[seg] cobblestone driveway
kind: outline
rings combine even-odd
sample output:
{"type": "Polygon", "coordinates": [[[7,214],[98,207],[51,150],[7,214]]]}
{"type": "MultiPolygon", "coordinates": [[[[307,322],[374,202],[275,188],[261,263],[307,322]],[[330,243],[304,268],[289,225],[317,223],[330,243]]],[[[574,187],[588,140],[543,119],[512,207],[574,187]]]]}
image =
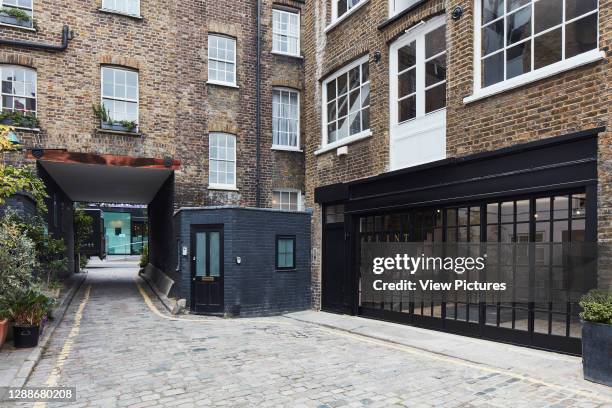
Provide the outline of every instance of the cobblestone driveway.
{"type": "Polygon", "coordinates": [[[251,407],[281,406],[288,407],[419,407],[423,406],[500,407],[585,407],[606,406],[602,401],[535,381],[513,377],[506,374],[425,353],[404,351],[399,347],[356,337],[281,317],[254,319],[225,320],[188,316],[186,321],[176,321],[156,315],[145,302],[135,282],[141,283],[134,268],[92,269],[85,283],[75,298],[43,358],[36,368],[27,386],[41,386],[47,381],[72,330],[71,347],[58,373],[58,386],[77,386],[78,401],[69,406],[142,407],[181,407],[204,406],[251,407]],[[80,305],[83,313],[78,334],[72,329],[80,305]],[[89,285],[91,298],[85,303],[83,299],[89,285]]]}

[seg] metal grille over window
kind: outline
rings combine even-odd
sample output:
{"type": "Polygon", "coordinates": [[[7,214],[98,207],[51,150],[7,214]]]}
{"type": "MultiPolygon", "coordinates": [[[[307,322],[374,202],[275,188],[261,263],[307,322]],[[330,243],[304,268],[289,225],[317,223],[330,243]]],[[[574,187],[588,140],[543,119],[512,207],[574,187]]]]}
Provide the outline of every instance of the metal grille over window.
{"type": "Polygon", "coordinates": [[[598,0],[481,0],[481,47],[480,51],[481,65],[481,82],[484,87],[540,69],[597,48],[598,38],[598,0]]]}

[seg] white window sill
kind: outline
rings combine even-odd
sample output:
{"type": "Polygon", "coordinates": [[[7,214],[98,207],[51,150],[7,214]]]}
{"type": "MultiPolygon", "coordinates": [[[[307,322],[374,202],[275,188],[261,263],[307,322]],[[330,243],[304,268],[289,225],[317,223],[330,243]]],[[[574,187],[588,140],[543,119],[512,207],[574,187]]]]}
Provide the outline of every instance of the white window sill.
{"type": "Polygon", "coordinates": [[[330,23],[324,30],[325,33],[327,33],[340,24],[345,20],[348,18],[367,3],[370,1],[368,0],[361,0],[358,4],[341,16],[335,20],[330,23]]]}
{"type": "Polygon", "coordinates": [[[302,150],[296,147],[285,146],[279,145],[272,145],[271,150],[281,151],[296,152],[303,152],[302,150]]]}
{"type": "Polygon", "coordinates": [[[17,127],[9,125],[5,125],[3,126],[8,126],[13,128],[14,130],[19,131],[27,131],[37,133],[38,133],[42,130],[39,128],[35,128],[21,127],[17,127]]]}
{"type": "Polygon", "coordinates": [[[28,31],[36,32],[37,31],[36,29],[32,27],[28,27],[16,25],[5,23],[0,23],[0,26],[4,27],[8,27],[12,28],[17,29],[28,31]]]}
{"type": "Polygon", "coordinates": [[[305,58],[302,55],[296,54],[285,53],[283,52],[271,50],[271,54],[276,55],[294,58],[302,60],[305,58]]]}
{"type": "Polygon", "coordinates": [[[208,190],[227,191],[236,191],[234,192],[240,191],[233,185],[213,184],[209,184],[208,189],[208,190]]]}
{"type": "Polygon", "coordinates": [[[105,13],[114,14],[128,17],[140,20],[144,19],[141,15],[131,14],[116,10],[104,8],[99,8],[98,11],[105,13]]]}
{"type": "Polygon", "coordinates": [[[232,88],[239,89],[239,86],[235,85],[237,84],[228,83],[217,81],[206,81],[206,84],[220,86],[232,88]]]}
{"type": "Polygon", "coordinates": [[[463,99],[463,104],[468,104],[488,97],[494,95],[508,91],[539,80],[594,62],[605,59],[606,55],[604,51],[593,50],[543,68],[516,77],[475,91],[473,94],[463,99]]]}
{"type": "Polygon", "coordinates": [[[355,135],[348,137],[342,139],[326,145],[320,148],[314,152],[315,155],[319,155],[333,150],[339,147],[344,146],[368,138],[372,136],[371,130],[367,130],[355,135]]]}

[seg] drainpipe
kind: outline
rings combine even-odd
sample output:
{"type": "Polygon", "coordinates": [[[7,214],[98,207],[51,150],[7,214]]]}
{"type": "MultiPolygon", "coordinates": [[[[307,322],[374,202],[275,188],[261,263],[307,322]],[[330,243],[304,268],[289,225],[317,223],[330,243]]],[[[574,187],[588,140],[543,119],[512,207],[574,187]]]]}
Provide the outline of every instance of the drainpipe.
{"type": "Polygon", "coordinates": [[[37,43],[28,41],[12,40],[0,39],[0,45],[4,45],[34,49],[37,49],[49,51],[62,51],[66,50],[68,46],[68,42],[73,39],[74,33],[70,30],[68,25],[64,25],[62,31],[62,41],[61,45],[54,45],[37,43]]]}
{"type": "Polygon", "coordinates": [[[261,133],[261,116],[260,112],[261,96],[261,0],[257,0],[257,24],[256,57],[256,207],[261,207],[261,197],[260,174],[261,173],[260,166],[260,157],[261,151],[260,147],[261,133]]]}

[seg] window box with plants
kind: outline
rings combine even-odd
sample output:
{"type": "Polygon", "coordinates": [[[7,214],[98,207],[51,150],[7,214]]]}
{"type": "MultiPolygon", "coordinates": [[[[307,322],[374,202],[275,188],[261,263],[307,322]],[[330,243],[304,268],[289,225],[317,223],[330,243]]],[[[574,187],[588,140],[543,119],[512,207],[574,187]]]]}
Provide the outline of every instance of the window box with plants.
{"type": "Polygon", "coordinates": [[[583,371],[585,379],[605,385],[612,386],[612,361],[610,354],[612,351],[612,293],[594,289],[580,299],[580,305],[583,310],[580,315],[583,320],[582,335],[583,371]]]}
{"type": "Polygon", "coordinates": [[[11,111],[4,111],[0,113],[0,124],[20,128],[36,129],[39,127],[39,123],[38,119],[33,112],[11,111]]]}
{"type": "Polygon", "coordinates": [[[26,10],[14,7],[0,7],[0,23],[22,27],[29,28],[33,28],[33,20],[30,14],[26,10]]]}
{"type": "Polygon", "coordinates": [[[109,112],[103,104],[94,104],[92,108],[95,115],[99,120],[101,129],[113,131],[132,133],[138,133],[138,124],[134,121],[123,120],[119,121],[112,119],[109,112]]]}

